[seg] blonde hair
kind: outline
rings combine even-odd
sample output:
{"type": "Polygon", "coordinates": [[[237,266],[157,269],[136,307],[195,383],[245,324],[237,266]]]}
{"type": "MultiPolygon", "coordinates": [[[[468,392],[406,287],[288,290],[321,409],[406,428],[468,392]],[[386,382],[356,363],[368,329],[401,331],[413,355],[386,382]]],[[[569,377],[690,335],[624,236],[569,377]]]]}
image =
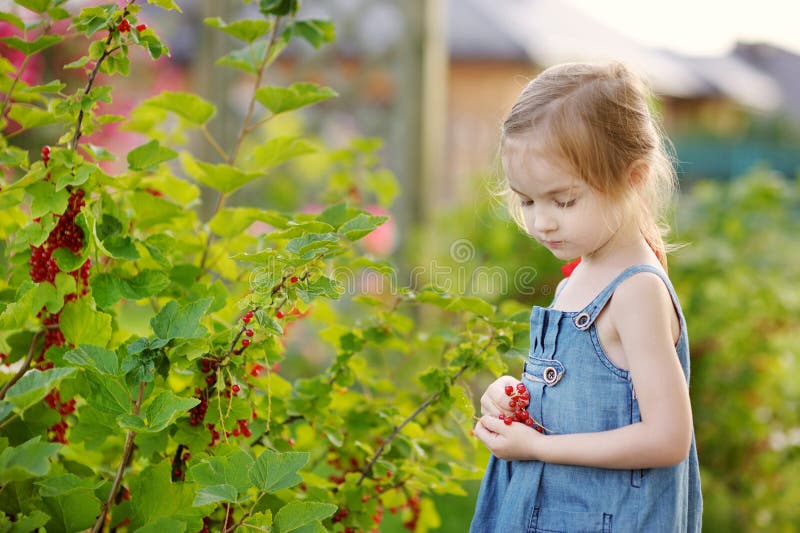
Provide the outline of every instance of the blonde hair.
{"type": "MultiPolygon", "coordinates": [[[[620,62],[598,64],[570,63],[551,67],[543,71],[525,87],[503,123],[500,147],[502,153],[509,138],[536,141],[545,151],[563,162],[591,187],[615,201],[623,201],[625,206],[635,207],[640,231],[663,265],[667,269],[665,236],[669,228],[661,220],[676,188],[676,177],[669,142],[662,132],[658,121],[649,108],[648,101],[654,96],[641,80],[620,62]],[[640,181],[634,187],[629,178],[633,165],[641,165],[640,181]]],[[[506,197],[512,218],[524,231],[525,227],[519,198],[511,192],[505,177],[501,194],[506,197]]]]}

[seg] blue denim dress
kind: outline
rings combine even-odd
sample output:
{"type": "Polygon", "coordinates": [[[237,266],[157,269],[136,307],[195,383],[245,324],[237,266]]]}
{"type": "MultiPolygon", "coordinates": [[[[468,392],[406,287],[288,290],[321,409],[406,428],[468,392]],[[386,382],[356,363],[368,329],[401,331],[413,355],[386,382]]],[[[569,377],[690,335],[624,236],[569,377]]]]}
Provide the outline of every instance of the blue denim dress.
{"type": "MultiPolygon", "coordinates": [[[[578,532],[696,532],[701,530],[702,502],[696,446],[693,437],[689,456],[677,465],[662,468],[623,470],[543,463],[539,461],[505,461],[492,456],[482,481],[470,533],[578,532]]],[[[528,411],[532,417],[553,432],[562,434],[610,430],[640,421],[641,417],[629,372],[615,366],[606,356],[599,341],[595,321],[621,281],[642,271],[658,274],[667,286],[679,316],[681,332],[676,348],[687,382],[689,378],[689,349],[685,320],[672,284],[662,271],[649,265],[636,265],[626,269],[580,312],[565,312],[550,308],[534,307],[531,316],[531,347],[522,378],[531,395],[528,411]]]]}

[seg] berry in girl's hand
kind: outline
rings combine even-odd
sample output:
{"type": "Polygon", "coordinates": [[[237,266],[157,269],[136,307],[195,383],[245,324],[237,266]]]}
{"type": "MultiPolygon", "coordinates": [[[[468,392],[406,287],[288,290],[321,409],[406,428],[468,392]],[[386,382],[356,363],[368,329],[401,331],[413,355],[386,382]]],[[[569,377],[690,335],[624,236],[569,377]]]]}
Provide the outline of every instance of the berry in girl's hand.
{"type": "Polygon", "coordinates": [[[506,425],[510,425],[514,422],[519,422],[535,429],[541,433],[544,433],[544,427],[532,418],[526,409],[530,401],[530,394],[524,384],[521,382],[515,387],[509,385],[505,387],[505,393],[510,399],[508,404],[509,408],[513,410],[513,416],[508,416],[502,413],[499,417],[506,425]]]}

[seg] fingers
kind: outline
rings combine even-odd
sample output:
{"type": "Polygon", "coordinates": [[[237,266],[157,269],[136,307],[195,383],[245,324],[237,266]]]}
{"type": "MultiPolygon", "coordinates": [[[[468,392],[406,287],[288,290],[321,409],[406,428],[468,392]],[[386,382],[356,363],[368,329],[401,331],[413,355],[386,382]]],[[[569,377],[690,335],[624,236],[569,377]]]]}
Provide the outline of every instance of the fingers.
{"type": "Polygon", "coordinates": [[[481,398],[481,414],[497,416],[501,414],[510,414],[514,411],[508,406],[508,398],[505,391],[507,386],[515,387],[520,381],[511,376],[506,375],[499,378],[489,385],[481,398]]]}
{"type": "Polygon", "coordinates": [[[479,420],[478,425],[482,426],[489,432],[494,434],[498,434],[504,431],[506,426],[505,422],[499,418],[491,415],[485,415],[479,420]]]}

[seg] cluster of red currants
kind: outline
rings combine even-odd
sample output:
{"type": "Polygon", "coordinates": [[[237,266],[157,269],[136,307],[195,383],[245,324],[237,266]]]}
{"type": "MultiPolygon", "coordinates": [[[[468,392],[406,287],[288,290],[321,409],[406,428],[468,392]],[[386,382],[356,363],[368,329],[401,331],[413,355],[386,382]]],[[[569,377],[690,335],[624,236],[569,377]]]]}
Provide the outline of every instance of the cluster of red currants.
{"type": "Polygon", "coordinates": [[[74,398],[67,401],[61,401],[60,392],[54,388],[45,396],[45,401],[50,408],[58,412],[60,416],[60,421],[55,424],[48,429],[51,434],[50,442],[58,442],[62,444],[68,444],[66,437],[66,433],[69,427],[66,417],[75,412],[76,401],[74,398]]]}
{"type": "MultiPolygon", "coordinates": [[[[31,279],[37,283],[54,283],[56,276],[61,270],[53,256],[56,250],[66,248],[76,255],[81,253],[84,243],[84,233],[75,220],[84,204],[85,191],[77,189],[70,194],[66,211],[58,217],[57,223],[48,236],[44,243],[38,246],[31,246],[31,256],[29,260],[31,279]]],[[[59,328],[60,313],[50,314],[43,308],[37,316],[45,327],[44,345],[35,362],[35,366],[41,370],[53,367],[51,362],[45,361],[44,355],[51,346],[62,346],[65,341],[63,334],[59,328]]],[[[76,279],[76,292],[65,295],[64,302],[75,301],[79,296],[87,295],[91,260],[87,259],[81,267],[69,273],[76,279]]],[[[43,160],[48,164],[50,151],[48,147],[44,147],[42,151],[43,160]]]]}
{"type": "Polygon", "coordinates": [[[506,425],[510,425],[514,422],[519,422],[535,429],[541,433],[544,432],[544,428],[530,416],[527,410],[530,400],[530,394],[527,390],[524,384],[520,382],[515,386],[507,385],[504,390],[509,399],[508,407],[513,410],[513,416],[508,416],[502,413],[499,417],[506,425]]]}
{"type": "Polygon", "coordinates": [[[195,388],[195,397],[199,399],[200,403],[195,406],[189,411],[190,415],[189,422],[191,426],[197,426],[203,422],[208,408],[207,394],[201,388],[195,388]]]}
{"type": "MultiPolygon", "coordinates": [[[[78,255],[83,247],[84,241],[83,231],[75,222],[76,217],[85,203],[84,198],[85,194],[83,190],[77,189],[70,195],[66,211],[58,217],[57,224],[50,233],[46,241],[40,246],[32,246],[31,257],[29,261],[31,279],[37,283],[46,281],[52,283],[60,269],[52,255],[57,249],[65,248],[78,255]]],[[[87,289],[90,261],[88,258],[81,267],[71,273],[81,285],[82,289],[81,294],[86,294],[87,289]]]]}
{"type": "Polygon", "coordinates": [[[197,533],[210,533],[210,519],[208,516],[204,516],[206,517],[203,517],[203,528],[197,533]]]}
{"type": "Polygon", "coordinates": [[[245,324],[244,329],[244,333],[245,337],[241,341],[241,348],[237,348],[233,350],[233,355],[240,355],[244,349],[246,349],[251,343],[251,339],[254,335],[254,330],[248,326],[254,317],[254,310],[250,310],[242,316],[241,320],[245,324]]]}

